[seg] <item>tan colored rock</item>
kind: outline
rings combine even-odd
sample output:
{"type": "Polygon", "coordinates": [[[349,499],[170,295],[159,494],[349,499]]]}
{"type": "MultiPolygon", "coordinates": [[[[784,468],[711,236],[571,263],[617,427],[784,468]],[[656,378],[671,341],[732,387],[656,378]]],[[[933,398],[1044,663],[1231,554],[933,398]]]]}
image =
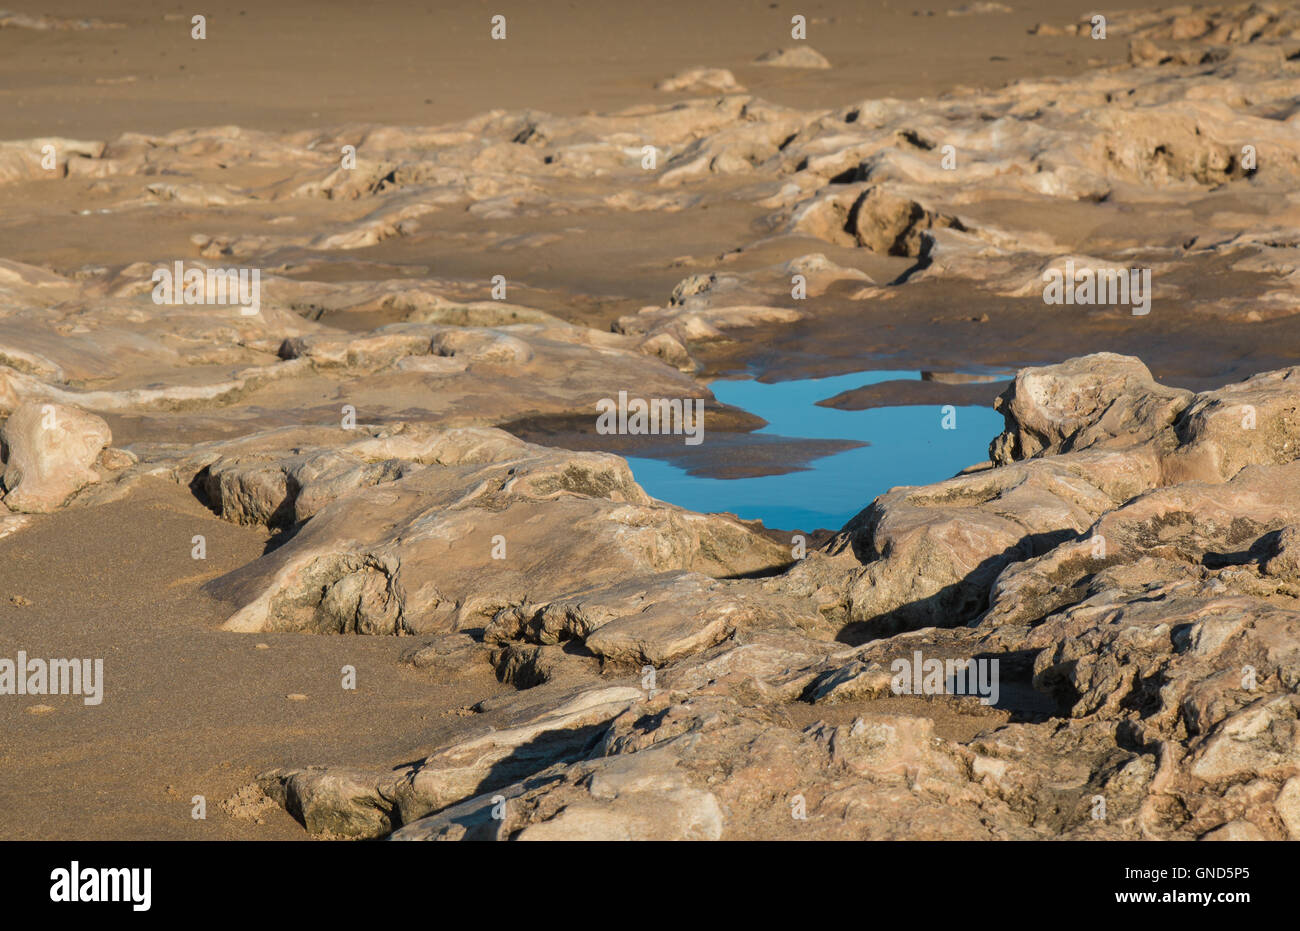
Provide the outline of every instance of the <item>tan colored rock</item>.
{"type": "Polygon", "coordinates": [[[772,67],[810,69],[828,69],[832,67],[825,57],[807,45],[800,45],[794,47],[772,50],[764,53],[755,59],[756,64],[772,67]]]}
{"type": "Polygon", "coordinates": [[[1291,525],[1281,530],[1274,545],[1274,553],[1261,566],[1263,573],[1294,583],[1300,584],[1300,526],[1291,525]]]}
{"type": "Polygon", "coordinates": [[[728,69],[699,67],[685,70],[657,83],[656,89],[664,92],[721,93],[736,93],[743,92],[744,88],[738,84],[733,74],[728,69]]]}
{"type": "Polygon", "coordinates": [[[0,434],[5,450],[4,486],[6,490],[5,503],[12,511],[38,513],[56,510],[84,486],[99,481],[99,476],[92,467],[105,447],[111,443],[111,430],[102,418],[63,404],[29,402],[20,405],[5,422],[0,434]]]}
{"type": "Polygon", "coordinates": [[[442,452],[427,451],[425,465],[390,461],[366,462],[336,452],[305,459],[296,456],[253,466],[219,459],[205,470],[234,519],[311,519],[289,542],[249,566],[209,583],[210,592],[239,606],[225,628],[242,631],[285,629],[367,633],[438,632],[480,625],[527,594],[538,600],[635,574],[686,571],[728,576],[784,564],[788,551],[737,522],[721,515],[700,515],[651,500],[635,482],[625,460],[606,454],[556,451],[524,443],[497,431],[467,430],[440,434],[442,452]],[[484,444],[485,436],[499,438],[498,445],[484,444]],[[603,554],[598,562],[589,557],[594,548],[603,554]],[[472,453],[486,450],[487,462],[472,453]]]}
{"type": "Polygon", "coordinates": [[[593,654],[614,663],[639,667],[646,664],[658,667],[688,655],[699,653],[730,637],[738,628],[770,625],[789,626],[801,619],[789,603],[762,593],[746,582],[717,580],[698,574],[663,574],[578,592],[549,603],[513,606],[498,613],[486,629],[485,638],[498,643],[518,639],[544,644],[579,640],[593,654]]]}
{"type": "Polygon", "coordinates": [[[1171,454],[1166,469],[1170,481],[1204,480],[1221,481],[1230,478],[1249,465],[1287,463],[1300,457],[1300,366],[1261,374],[1242,382],[1198,395],[1179,419],[1177,429],[1180,441],[1178,449],[1171,454]]]}
{"type": "Polygon", "coordinates": [[[1207,833],[1201,839],[1207,841],[1258,841],[1267,839],[1258,827],[1245,820],[1236,820],[1207,833]]]}
{"type": "Polygon", "coordinates": [[[1230,716],[1211,734],[1191,759],[1190,774],[1207,782],[1237,781],[1246,776],[1276,777],[1294,775],[1300,768],[1300,729],[1297,725],[1297,710],[1300,700],[1293,695],[1261,699],[1230,716]]]}
{"type": "Polygon", "coordinates": [[[936,228],[964,229],[962,223],[954,217],[939,214],[924,207],[918,202],[892,194],[877,185],[867,189],[851,209],[847,222],[859,245],[879,254],[918,257],[925,247],[924,231],[936,228]]]}
{"type": "Polygon", "coordinates": [[[1050,366],[1020,370],[1013,383],[994,405],[1007,420],[1007,428],[990,446],[990,457],[995,463],[1004,464],[1027,458],[1058,454],[1096,446],[1122,448],[1154,440],[1167,431],[1191,401],[1192,393],[1158,386],[1141,360],[1110,353],[1097,353],[1050,366]]]}
{"type": "Polygon", "coordinates": [[[642,690],[624,687],[571,690],[555,706],[533,710],[514,726],[462,739],[440,748],[408,772],[335,771],[329,768],[282,769],[263,774],[257,779],[264,791],[302,821],[311,833],[355,837],[372,837],[386,834],[397,821],[407,824],[479,792],[508,786],[511,782],[557,761],[583,758],[608,721],[645,695],[642,690]]]}
{"type": "Polygon", "coordinates": [[[850,550],[863,565],[848,585],[848,614],[853,620],[868,623],[872,631],[888,633],[925,626],[952,626],[968,621],[984,609],[989,586],[1006,565],[1046,551],[1083,531],[1103,514],[1157,482],[1157,464],[1150,454],[1089,451],[1065,457],[1031,461],[957,477],[928,487],[892,489],[846,525],[831,546],[832,552],[850,550]]]}
{"type": "Polygon", "coordinates": [[[1292,840],[1300,839],[1300,776],[1295,776],[1287,780],[1280,789],[1273,805],[1278,816],[1285,826],[1292,840]]]}

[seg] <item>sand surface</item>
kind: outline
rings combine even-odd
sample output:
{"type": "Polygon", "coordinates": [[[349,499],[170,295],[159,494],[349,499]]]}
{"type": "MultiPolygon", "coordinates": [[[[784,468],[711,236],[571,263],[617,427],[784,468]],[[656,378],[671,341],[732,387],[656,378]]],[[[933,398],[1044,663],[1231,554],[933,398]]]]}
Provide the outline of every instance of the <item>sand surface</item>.
{"type": "Polygon", "coordinates": [[[345,766],[382,759],[405,764],[411,735],[424,734],[434,746],[459,720],[453,712],[503,690],[485,667],[479,681],[443,688],[396,660],[410,641],[378,638],[227,634],[212,629],[223,617],[220,606],[199,591],[200,584],[261,554],[266,535],[221,521],[172,483],[160,482],[123,503],[57,515],[21,536],[0,541],[0,653],[11,658],[21,648],[31,656],[104,658],[106,701],[88,708],[78,696],[17,697],[0,704],[5,739],[0,758],[6,776],[0,789],[0,836],[13,839],[302,838],[301,830],[281,808],[259,810],[262,823],[232,817],[220,808],[259,771],[304,757],[345,766]],[[197,532],[207,536],[207,560],[192,560],[190,538],[197,532]],[[207,798],[207,821],[191,818],[195,794],[207,798]],[[356,691],[342,689],[342,667],[356,667],[356,691]]]}
{"type": "Polygon", "coordinates": [[[22,12],[72,19],[90,17],[127,26],[122,30],[35,33],[15,29],[2,35],[0,139],[48,135],[107,136],[127,129],[155,133],[189,126],[231,124],[275,131],[357,121],[391,124],[431,124],[469,117],[486,110],[531,108],[563,114],[610,110],[645,102],[647,88],[675,71],[698,65],[733,68],[741,82],[769,100],[794,106],[828,106],[866,97],[934,95],[959,84],[994,85],[1025,75],[1070,74],[1088,66],[1088,59],[1121,60],[1126,53],[1121,43],[1080,53],[1078,45],[1063,37],[1045,41],[1025,34],[1036,22],[1080,16],[1078,5],[1056,0],[1021,2],[1007,15],[948,17],[960,3],[818,2],[801,5],[750,0],[709,3],[602,4],[560,0],[497,3],[396,1],[365,13],[346,3],[218,3],[205,7],[209,28],[207,45],[190,42],[189,10],[175,5],[53,1],[22,12]],[[793,13],[809,17],[809,42],[836,65],[831,74],[758,68],[750,64],[759,53],[786,43],[793,13]],[[508,17],[507,42],[491,41],[488,20],[497,12],[508,17]]]}

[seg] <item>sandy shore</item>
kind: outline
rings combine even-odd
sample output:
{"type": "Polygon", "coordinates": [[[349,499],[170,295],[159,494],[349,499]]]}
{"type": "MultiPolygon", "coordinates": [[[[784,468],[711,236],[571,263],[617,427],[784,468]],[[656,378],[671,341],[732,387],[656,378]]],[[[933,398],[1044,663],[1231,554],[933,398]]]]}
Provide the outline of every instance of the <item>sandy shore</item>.
{"type": "Polygon", "coordinates": [[[255,808],[245,821],[220,808],[261,770],[308,757],[344,767],[389,758],[394,765],[407,762],[411,736],[421,734],[431,747],[456,729],[457,711],[503,690],[486,667],[476,680],[453,687],[441,686],[397,661],[410,642],[385,638],[350,638],[286,635],[236,636],[212,629],[224,618],[220,606],[200,591],[201,584],[258,556],[266,545],[265,534],[219,521],[178,486],[160,482],[118,504],[58,515],[16,538],[1,541],[0,578],[5,656],[23,647],[33,656],[104,657],[106,702],[89,708],[76,695],[9,701],[0,706],[6,737],[0,764],[9,775],[0,794],[0,834],[10,839],[301,838],[301,828],[279,808],[255,808]],[[208,559],[192,560],[189,541],[195,532],[207,538],[208,559]],[[192,819],[193,796],[206,797],[208,820],[192,819]],[[357,690],[342,689],[342,667],[356,667],[357,690]]]}
{"type": "MultiPolygon", "coordinates": [[[[1025,0],[1006,12],[978,4],[717,2],[708,4],[442,3],[209,5],[203,42],[177,8],[51,0],[36,21],[0,28],[0,223],[0,414],[43,403],[91,411],[112,434],[83,463],[95,480],[49,509],[0,508],[0,656],[104,657],[110,700],[88,708],[76,696],[0,697],[0,838],[304,839],[301,766],[326,766],[387,799],[384,778],[484,734],[522,729],[535,702],[593,728],[589,704],[624,702],[648,663],[701,702],[730,691],[686,666],[720,644],[798,653],[806,667],[845,660],[833,651],[971,621],[964,604],[937,625],[859,609],[871,527],[830,540],[824,576],[792,577],[789,533],[651,502],[605,453],[659,457],[714,478],[780,474],[853,443],[756,437],[757,417],[713,402],[709,383],[744,373],[769,381],[886,369],[1010,372],[1100,351],[1140,356],[1158,383],[1130,421],[1144,425],[1175,388],[1205,393],[1300,360],[1296,266],[1295,58],[1243,40],[1211,76],[1131,51],[1130,40],[1166,41],[1148,3],[1126,4],[1107,42],[1057,33],[1087,12],[1061,0],[1025,0]],[[264,269],[267,301],[258,316],[160,309],[147,298],[152,268],[173,260],[264,269]],[[1155,268],[1160,290],[1149,318],[1120,307],[1044,308],[1038,274],[1067,255],[1155,268]],[[600,436],[589,410],[629,384],[648,397],[707,398],[713,441],[695,452],[658,437],[600,436]],[[708,605],[661,636],[593,643],[585,606],[708,605]],[[787,45],[795,12],[829,69],[765,67],[755,56],[787,45]],[[656,91],[655,83],[694,67],[728,68],[744,92],[656,91]],[[1218,156],[1273,125],[1258,176],[1218,156]],[[721,633],[699,619],[730,615],[717,588],[735,583],[747,619],[721,633]],[[951,137],[974,173],[954,183],[931,164],[951,137]],[[35,167],[43,139],[56,139],[58,170],[35,167]],[[649,138],[665,158],[651,173],[635,166],[649,138]],[[335,171],[342,145],[359,146],[358,172],[335,171]],[[274,803],[254,784],[272,769],[284,774],[274,803]],[[1129,95],[1160,109],[1158,120],[1118,107],[1129,95]],[[517,562],[484,558],[501,533],[517,562]],[[807,303],[791,300],[793,273],[812,282],[807,303]],[[489,14],[506,15],[508,39],[491,40],[489,14]],[[506,302],[489,299],[496,275],[510,283],[506,302]],[[190,817],[194,795],[206,798],[207,820],[190,817]],[[356,667],[356,690],[340,686],[343,667],[356,667]]],[[[856,727],[861,716],[920,716],[940,739],[969,747],[996,730],[1069,715],[1034,689],[1033,639],[980,643],[1014,657],[1004,705],[991,709],[857,691],[819,706],[812,677],[792,693],[734,691],[789,733],[856,727]]],[[[943,379],[870,385],[822,401],[829,408],[990,403],[1008,384],[943,379]]],[[[533,792],[547,754],[526,742],[480,785],[533,792]]],[[[1061,507],[1078,533],[1127,501],[1118,484],[1061,507]]],[[[377,836],[402,824],[333,811],[307,826],[319,835],[377,836]]],[[[751,809],[733,814],[726,836],[799,836],[751,809]]],[[[1171,414],[1140,438],[1162,454],[1188,439],[1171,414]]],[[[471,798],[440,787],[420,812],[471,798]]],[[[1038,546],[1066,524],[1024,531],[1038,546]]],[[[963,655],[942,630],[928,646],[963,655]]],[[[531,824],[556,816],[539,801],[531,824]]],[[[618,738],[638,747],[639,724],[618,738]]]]}

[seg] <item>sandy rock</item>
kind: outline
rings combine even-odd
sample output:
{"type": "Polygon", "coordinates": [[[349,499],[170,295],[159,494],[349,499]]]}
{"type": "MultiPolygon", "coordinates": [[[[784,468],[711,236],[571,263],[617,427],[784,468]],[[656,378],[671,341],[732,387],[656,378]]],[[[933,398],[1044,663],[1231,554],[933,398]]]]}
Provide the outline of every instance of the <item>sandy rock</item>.
{"type": "Polygon", "coordinates": [[[1293,776],[1300,767],[1300,730],[1297,726],[1297,702],[1294,696],[1281,696],[1270,699],[1262,699],[1229,717],[1212,733],[1191,758],[1190,775],[1208,782],[1221,782],[1225,780],[1239,780],[1247,775],[1268,777],[1293,776]]]}
{"type": "Polygon", "coordinates": [[[484,632],[488,641],[524,640],[545,645],[578,640],[593,654],[615,664],[662,666],[681,657],[701,652],[730,637],[739,628],[769,625],[790,626],[798,616],[789,604],[764,595],[745,583],[715,580],[699,574],[664,574],[579,592],[549,603],[517,605],[499,612],[484,632]]]}
{"type": "Polygon", "coordinates": [[[591,774],[586,790],[586,798],[565,802],[554,816],[527,824],[514,838],[520,840],[719,840],[723,832],[723,813],[714,795],[709,791],[694,788],[684,774],[677,770],[672,759],[652,752],[614,757],[591,774]]]}
{"type": "Polygon", "coordinates": [[[1293,583],[1300,583],[1300,527],[1292,525],[1281,529],[1274,543],[1273,554],[1262,563],[1261,569],[1265,574],[1293,583]]]}
{"type": "Polygon", "coordinates": [[[1006,565],[1038,554],[1075,537],[1106,511],[1157,483],[1157,464],[1151,455],[1090,451],[1046,460],[1035,460],[955,478],[932,486],[896,489],[882,496],[844,528],[830,548],[835,552],[851,550],[863,565],[850,584],[848,614],[855,621],[870,622],[871,629],[887,633],[924,626],[952,626],[973,618],[985,608],[988,589],[1006,565]]]}
{"type": "Polygon", "coordinates": [[[822,55],[807,45],[801,45],[795,47],[772,50],[764,53],[755,59],[756,64],[772,67],[811,69],[828,69],[832,66],[822,55]]]}
{"type": "Polygon", "coordinates": [[[286,774],[267,775],[259,778],[259,786],[264,793],[301,822],[312,835],[331,838],[373,837],[388,833],[395,826],[390,807],[386,807],[374,788],[373,774],[351,770],[317,768],[286,774]]]}
{"type": "Polygon", "coordinates": [[[572,691],[557,704],[510,727],[446,745],[406,772],[359,772],[317,768],[276,770],[258,777],[263,790],[302,820],[310,832],[355,837],[373,837],[388,833],[392,824],[411,822],[480,792],[501,788],[556,761],[583,758],[611,720],[643,696],[642,690],[624,687],[572,691]]]}
{"type": "Polygon", "coordinates": [[[1151,441],[1170,430],[1175,419],[1190,405],[1191,393],[1159,386],[1139,359],[1100,352],[1053,366],[1020,370],[1014,382],[994,405],[1007,420],[1007,428],[990,446],[990,458],[999,465],[1042,455],[1053,455],[1096,446],[1115,448],[1151,441]]]}
{"type": "Polygon", "coordinates": [[[60,507],[75,493],[86,485],[99,481],[99,475],[91,468],[104,448],[111,442],[111,430],[102,418],[62,404],[24,403],[14,410],[0,431],[6,457],[3,480],[6,491],[5,504],[13,511],[35,513],[52,511],[60,507]]]}
{"type": "Polygon", "coordinates": [[[44,137],[36,139],[0,142],[0,184],[67,177],[71,162],[102,158],[106,144],[101,141],[84,141],[58,137],[44,137]],[[52,156],[52,167],[46,168],[52,156]]]}
{"type": "Polygon", "coordinates": [[[516,642],[509,642],[490,650],[489,659],[500,681],[509,683],[520,689],[529,689],[545,683],[573,684],[586,681],[600,672],[600,661],[580,643],[566,643],[562,645],[538,645],[516,642]]]}
{"type": "Polygon", "coordinates": [[[847,222],[859,245],[883,255],[920,256],[925,248],[924,231],[938,227],[950,227],[960,230],[964,228],[957,218],[937,214],[910,200],[890,194],[880,187],[870,187],[852,207],[847,222]]]}
{"type": "Polygon", "coordinates": [[[1242,820],[1237,820],[1206,833],[1201,839],[1208,841],[1258,841],[1267,839],[1263,833],[1254,825],[1248,821],[1242,820]]]}
{"type": "Polygon", "coordinates": [[[655,89],[666,92],[718,93],[736,93],[743,92],[744,88],[736,82],[734,75],[728,69],[699,67],[685,70],[657,83],[655,89]]]}
{"type": "Polygon", "coordinates": [[[427,671],[441,679],[453,680],[474,678],[486,672],[490,662],[490,648],[477,638],[463,631],[431,638],[404,653],[402,659],[416,668],[427,671]]]}
{"type": "MultiPolygon", "coordinates": [[[[330,616],[326,629],[390,629],[431,604],[429,592],[410,592],[402,573],[436,583],[446,622],[484,624],[484,636],[448,633],[410,655],[440,676],[461,661],[523,689],[480,704],[480,713],[506,715],[505,726],[450,743],[404,774],[298,770],[272,775],[284,804],[317,830],[377,837],[400,823],[395,839],[793,837],[845,838],[1279,838],[1293,833],[1300,650],[1300,590],[1291,553],[1300,516],[1300,460],[1285,460],[1288,447],[1203,427],[1186,413],[1249,396],[1285,429],[1290,387],[1286,372],[1199,395],[1163,388],[1137,360],[1102,355],[1022,372],[1004,397],[1006,462],[925,487],[896,489],[878,499],[823,549],[766,579],[727,579],[654,559],[630,562],[614,577],[592,578],[588,567],[566,569],[554,581],[528,565],[528,587],[490,586],[457,548],[420,552],[416,539],[464,539],[452,517],[478,506],[532,507],[557,558],[551,508],[562,527],[579,526],[561,506],[650,508],[607,456],[559,455],[486,430],[365,435],[342,450],[357,459],[402,455],[416,472],[381,486],[345,489],[280,550],[315,566],[330,540],[352,540],[338,580],[260,575],[261,604],[330,616]],[[932,656],[1000,658],[1002,696],[1028,720],[984,727],[971,739],[940,738],[930,717],[866,710],[842,724],[790,725],[794,706],[837,709],[893,699],[891,663],[916,651],[932,656]],[[1210,442],[1249,465],[1213,481],[1169,481],[1171,456],[1210,442]],[[399,534],[358,547],[358,512],[386,527],[412,492],[426,502],[399,534]],[[641,674],[644,664],[658,667],[638,685],[593,686],[602,677],[641,674]],[[1096,796],[1106,799],[1106,819],[1092,816],[1096,796]],[[396,492],[386,505],[366,497],[396,492]]],[[[971,695],[931,696],[955,716],[999,714],[971,695]]],[[[683,303],[709,289],[704,281],[680,288],[683,303]]]]}
{"type": "MultiPolygon", "coordinates": [[[[101,210],[185,225],[198,268],[240,264],[263,269],[263,311],[153,303],[151,273],[173,257],[148,254],[58,271],[0,258],[0,406],[15,431],[31,405],[67,405],[119,415],[137,442],[120,451],[88,426],[87,455],[72,456],[72,506],[94,506],[152,476],[169,476],[230,522],[283,531],[271,552],[208,586],[230,604],[230,629],[418,634],[403,659],[435,682],[494,689],[411,767],[280,770],[263,781],[276,800],[321,836],[429,838],[1279,838],[1296,835],[1299,576],[1296,370],[1244,373],[1286,364],[1287,319],[1298,314],[1295,11],[1270,4],[1108,14],[1112,38],[1131,39],[1129,64],[909,100],[877,99],[807,111],[745,96],[725,69],[692,69],[661,83],[663,91],[695,96],[593,115],[498,110],[437,127],[349,126],[278,133],[221,126],[87,143],[39,139],[0,144],[0,183],[72,186],[101,210]],[[969,323],[1010,337],[998,359],[1059,358],[1083,340],[1133,346],[1142,326],[1175,336],[1145,360],[1198,392],[1162,386],[1136,357],[1101,354],[1023,370],[998,404],[1007,422],[989,457],[952,479],[882,494],[824,548],[789,566],[789,551],[744,523],[653,502],[618,457],[534,446],[491,426],[591,416],[594,402],[634,385],[644,397],[709,398],[697,371],[734,371],[779,327],[815,359],[819,329],[880,322],[872,347],[907,359],[932,304],[935,365],[955,367],[969,323]],[[390,259],[453,241],[456,254],[515,256],[504,266],[544,269],[617,226],[647,250],[640,263],[563,290],[552,275],[510,282],[511,302],[488,300],[488,281],[420,276],[375,280],[390,259]],[[1149,266],[1160,286],[1151,318],[1108,306],[1041,309],[1042,274],[1067,263],[1149,266]],[[1000,660],[1003,702],[987,708],[970,695],[893,696],[889,663],[913,653],[1000,660]],[[729,238],[661,235],[683,219],[717,215],[729,238]],[[638,314],[625,301],[672,268],[679,284],[638,314]],[[1196,334],[1223,336],[1227,362],[1204,371],[1196,334]],[[1025,338],[1005,321],[1053,321],[1025,338]],[[357,167],[339,168],[341,147],[356,146],[357,167]],[[43,143],[55,145],[54,169],[40,166],[43,143]],[[816,300],[797,304],[796,273],[816,300]]],[[[826,69],[828,62],[800,43],[761,64],[826,69]]],[[[8,440],[6,484],[13,498],[36,488],[8,440]]],[[[0,535],[40,520],[0,507],[0,535]]],[[[1083,19],[1037,30],[1086,41],[1083,19]]],[[[1002,13],[1001,4],[969,3],[952,15],[1002,13]]]]}
{"type": "MultiPolygon", "coordinates": [[[[364,633],[431,632],[475,625],[529,592],[535,597],[636,573],[689,570],[726,576],[784,563],[786,550],[729,518],[694,514],[651,501],[635,482],[623,459],[604,454],[560,452],[519,442],[488,463],[458,460],[405,469],[399,478],[374,484],[393,466],[358,466],[317,472],[327,481],[323,488],[309,483],[297,494],[350,492],[322,507],[288,543],[245,568],[209,583],[212,593],[242,606],[225,624],[228,630],[298,629],[364,633]],[[597,564],[589,559],[593,545],[605,555],[597,564]]],[[[236,513],[264,515],[280,493],[287,466],[278,464],[266,469],[237,471],[238,490],[222,496],[236,503],[236,513]]],[[[481,433],[454,434],[460,443],[478,444],[481,433]]],[[[276,508],[296,514],[297,502],[284,497],[276,508]]]]}
{"type": "Polygon", "coordinates": [[[1274,807],[1278,815],[1285,825],[1291,839],[1300,839],[1300,777],[1292,777],[1286,781],[1279,792],[1274,803],[1274,807]]]}
{"type": "Polygon", "coordinates": [[[433,339],[430,349],[437,356],[464,357],[473,362],[515,363],[531,361],[533,353],[530,346],[523,341],[510,335],[486,331],[459,329],[439,332],[433,339]]]}
{"type": "Polygon", "coordinates": [[[1300,457],[1300,367],[1257,375],[1243,382],[1197,396],[1180,418],[1177,427],[1180,446],[1171,456],[1167,469],[1173,481],[1200,480],[1221,481],[1231,477],[1249,465],[1286,463],[1300,457]]]}

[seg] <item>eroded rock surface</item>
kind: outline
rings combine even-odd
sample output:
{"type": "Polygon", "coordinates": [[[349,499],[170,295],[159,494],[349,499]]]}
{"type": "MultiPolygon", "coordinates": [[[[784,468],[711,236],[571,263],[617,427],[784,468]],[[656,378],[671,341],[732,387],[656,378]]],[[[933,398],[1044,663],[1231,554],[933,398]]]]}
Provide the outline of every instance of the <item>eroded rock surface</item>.
{"type": "Polygon", "coordinates": [[[1173,391],[1156,382],[1137,359],[1104,354],[1021,372],[1001,400],[1007,431],[992,444],[1006,462],[946,482],[885,494],[822,549],[777,574],[743,580],[647,571],[545,600],[518,599],[498,607],[480,635],[429,641],[427,669],[451,652],[494,667],[521,690],[478,709],[507,716],[502,726],[449,743],[405,771],[363,773],[308,769],[269,772],[262,784],[319,834],[405,839],[1028,838],[1297,838],[1295,798],[1300,769],[1300,459],[1295,455],[1300,391],[1292,372],[1269,373],[1211,393],[1173,391]],[[898,687],[896,665],[922,655],[949,660],[998,660],[1000,698],[988,705],[968,689],[918,695],[898,687]],[[1224,396],[1262,412],[1239,436],[1188,426],[1224,396]],[[1211,477],[1190,479],[1169,466],[1201,447],[1220,451],[1211,477]]]}

